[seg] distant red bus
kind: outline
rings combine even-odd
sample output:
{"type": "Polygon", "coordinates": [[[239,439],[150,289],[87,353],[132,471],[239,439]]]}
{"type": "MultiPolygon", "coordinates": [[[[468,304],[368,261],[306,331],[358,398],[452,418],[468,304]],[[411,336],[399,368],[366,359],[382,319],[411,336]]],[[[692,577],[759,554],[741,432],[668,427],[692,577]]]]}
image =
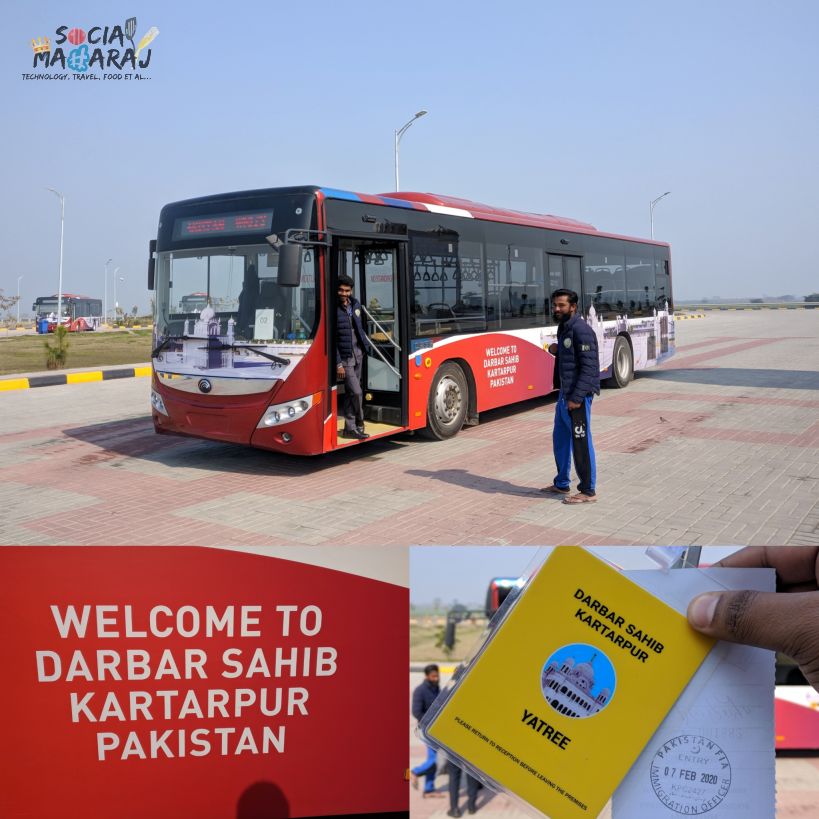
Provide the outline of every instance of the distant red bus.
{"type": "Polygon", "coordinates": [[[523,578],[498,577],[492,579],[487,590],[485,609],[486,616],[491,619],[510,594],[516,593],[524,584],[523,578]]]}
{"type": "Polygon", "coordinates": [[[157,239],[151,243],[149,289],[156,290],[153,420],[157,431],[230,441],[293,454],[316,454],[359,443],[338,436],[335,352],[335,278],[342,272],[353,277],[373,349],[365,361],[365,414],[371,439],[414,429],[441,440],[456,434],[462,426],[476,424],[481,412],[551,392],[555,359],[546,350],[557,337],[549,296],[563,286],[580,293],[580,309],[598,335],[602,377],[623,388],[638,370],[659,363],[674,353],[674,330],[669,245],[607,234],[576,220],[499,209],[451,197],[405,192],[372,196],[316,186],[242,192],[182,201],[163,207],[157,239]]]}
{"type": "MultiPolygon", "coordinates": [[[[62,293],[62,323],[67,325],[71,331],[95,330],[100,326],[102,314],[102,301],[88,296],[66,293],[62,293]]],[[[32,306],[36,319],[49,319],[49,332],[58,325],[57,316],[59,293],[51,296],[38,297],[32,306]]]]}

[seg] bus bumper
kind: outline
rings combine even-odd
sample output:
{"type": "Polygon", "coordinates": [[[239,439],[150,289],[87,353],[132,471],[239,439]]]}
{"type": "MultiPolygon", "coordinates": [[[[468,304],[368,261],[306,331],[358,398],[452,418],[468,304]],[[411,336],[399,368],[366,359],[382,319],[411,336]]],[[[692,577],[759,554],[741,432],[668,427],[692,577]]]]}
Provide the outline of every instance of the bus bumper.
{"type": "Polygon", "coordinates": [[[154,377],[153,390],[160,396],[164,413],[153,407],[152,414],[155,431],[160,434],[173,434],[239,444],[291,454],[310,455],[323,453],[323,414],[326,409],[324,401],[319,400],[302,416],[290,422],[268,427],[257,426],[278,390],[277,386],[270,391],[249,396],[202,396],[158,386],[154,377]]]}

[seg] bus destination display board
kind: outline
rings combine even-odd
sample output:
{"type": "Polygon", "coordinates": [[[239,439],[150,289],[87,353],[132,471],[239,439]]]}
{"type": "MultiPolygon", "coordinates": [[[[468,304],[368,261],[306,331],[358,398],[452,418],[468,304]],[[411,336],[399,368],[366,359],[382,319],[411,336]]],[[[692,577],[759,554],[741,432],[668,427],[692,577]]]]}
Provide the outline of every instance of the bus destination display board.
{"type": "Polygon", "coordinates": [[[236,213],[213,214],[208,216],[177,218],[174,222],[173,241],[189,238],[201,238],[215,236],[230,236],[248,233],[268,233],[272,231],[273,209],[236,213]]]}

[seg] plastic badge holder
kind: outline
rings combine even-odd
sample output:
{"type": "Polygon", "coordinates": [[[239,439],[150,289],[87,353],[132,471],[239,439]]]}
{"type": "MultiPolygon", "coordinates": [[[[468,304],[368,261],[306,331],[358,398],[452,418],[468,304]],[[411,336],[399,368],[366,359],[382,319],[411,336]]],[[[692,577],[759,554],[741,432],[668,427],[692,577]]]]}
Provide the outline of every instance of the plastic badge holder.
{"type": "Polygon", "coordinates": [[[691,630],[684,617],[631,581],[610,564],[577,545],[541,551],[527,569],[523,587],[510,593],[490,622],[482,638],[459,667],[418,726],[417,735],[492,790],[506,795],[531,815],[565,819],[597,816],[713,645],[713,641],[691,630]],[[587,689],[561,691],[563,679],[571,677],[587,689]],[[612,627],[613,637],[604,637],[592,627],[596,620],[612,627]],[[599,675],[610,682],[607,688],[588,679],[599,675]],[[642,636],[628,640],[627,629],[642,636]],[[664,644],[649,633],[663,634],[664,644]],[[555,690],[556,706],[547,698],[555,690]]]}

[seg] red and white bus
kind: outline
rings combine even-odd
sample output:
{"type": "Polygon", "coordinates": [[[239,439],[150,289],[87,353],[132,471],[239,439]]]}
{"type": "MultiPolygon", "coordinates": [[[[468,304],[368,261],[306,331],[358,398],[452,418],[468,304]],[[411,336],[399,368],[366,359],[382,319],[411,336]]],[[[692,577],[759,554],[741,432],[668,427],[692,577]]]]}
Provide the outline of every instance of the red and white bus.
{"type": "MultiPolygon", "coordinates": [[[[102,311],[102,301],[88,296],[66,293],[62,293],[62,323],[66,325],[70,331],[82,331],[98,329],[101,323],[102,311]]],[[[59,300],[59,295],[55,294],[51,296],[38,297],[32,306],[37,321],[49,317],[48,332],[53,332],[57,325],[57,311],[59,300]]]]}
{"type": "Polygon", "coordinates": [[[599,337],[602,377],[623,388],[638,370],[655,364],[674,354],[674,330],[669,245],[602,233],[590,225],[564,218],[499,209],[457,198],[410,192],[368,195],[317,187],[295,187],[232,193],[177,202],[163,208],[149,266],[149,289],[157,291],[152,414],[156,431],[235,442],[293,454],[316,454],[359,443],[338,436],[335,348],[335,276],[344,272],[356,281],[355,294],[364,308],[372,350],[365,362],[365,414],[371,439],[406,430],[422,430],[442,440],[477,422],[481,412],[551,392],[555,359],[546,350],[557,339],[549,295],[562,286],[580,293],[582,311],[599,337]],[[199,310],[186,305],[186,294],[207,294],[207,304],[199,310]]]}

